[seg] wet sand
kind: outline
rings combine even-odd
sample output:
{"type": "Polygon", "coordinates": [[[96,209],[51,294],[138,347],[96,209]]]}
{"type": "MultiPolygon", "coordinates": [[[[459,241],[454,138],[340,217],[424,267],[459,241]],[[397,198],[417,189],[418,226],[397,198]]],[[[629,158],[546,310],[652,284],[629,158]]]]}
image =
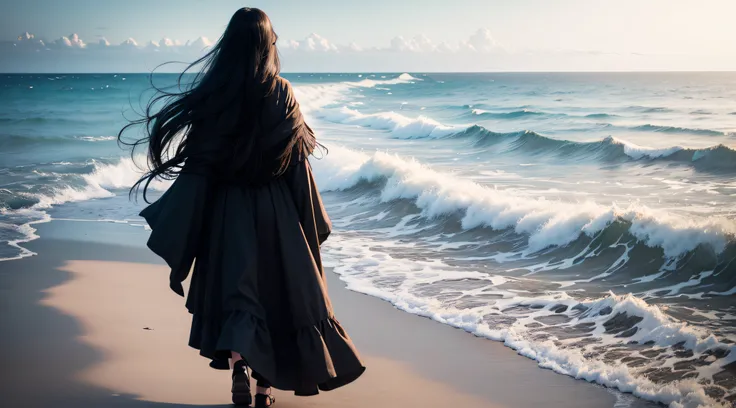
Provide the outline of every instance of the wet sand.
{"type": "MultiPolygon", "coordinates": [[[[37,226],[42,238],[24,245],[40,255],[20,260],[0,263],[0,405],[10,407],[146,407],[229,406],[230,373],[209,368],[205,359],[187,345],[190,317],[181,298],[168,289],[168,269],[143,246],[147,233],[140,228],[110,223],[55,221],[37,226]]],[[[335,274],[328,272],[331,296],[338,318],[352,336],[369,370],[354,384],[314,397],[295,397],[287,392],[275,391],[278,407],[549,407],[582,408],[611,407],[629,398],[597,386],[540,369],[536,363],[495,342],[489,341],[432,321],[396,310],[386,302],[346,290],[335,274]]],[[[637,400],[623,406],[644,406],[637,400]]]]}

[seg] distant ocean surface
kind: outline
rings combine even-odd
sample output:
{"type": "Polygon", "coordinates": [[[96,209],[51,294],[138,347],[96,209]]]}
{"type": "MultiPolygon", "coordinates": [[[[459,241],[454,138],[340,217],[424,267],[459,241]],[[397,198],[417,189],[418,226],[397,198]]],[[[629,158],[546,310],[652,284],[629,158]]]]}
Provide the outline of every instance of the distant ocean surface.
{"type": "MultiPolygon", "coordinates": [[[[387,300],[399,308],[505,344],[552,370],[676,407],[730,406],[736,395],[736,73],[366,74],[288,74],[303,110],[330,154],[311,160],[336,231],[323,249],[326,261],[354,290],[387,300]]],[[[138,213],[144,203],[129,200],[127,188],[140,176],[133,159],[116,145],[115,134],[150,93],[146,74],[99,75],[1,75],[0,80],[0,254],[0,268],[10,271],[12,260],[32,255],[22,244],[36,237],[32,224],[57,219],[126,223],[133,228],[146,228],[138,213]]],[[[174,83],[175,75],[159,74],[154,79],[159,84],[174,83]]],[[[154,199],[168,184],[154,183],[154,199]]]]}

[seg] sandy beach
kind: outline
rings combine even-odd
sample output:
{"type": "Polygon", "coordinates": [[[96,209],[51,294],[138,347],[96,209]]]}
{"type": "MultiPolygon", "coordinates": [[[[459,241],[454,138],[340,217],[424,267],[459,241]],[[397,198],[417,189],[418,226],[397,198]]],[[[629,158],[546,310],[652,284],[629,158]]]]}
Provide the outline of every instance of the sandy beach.
{"type": "MultiPolygon", "coordinates": [[[[37,226],[42,238],[25,245],[39,255],[23,259],[0,263],[0,363],[0,405],[7,407],[172,407],[229,405],[229,373],[208,368],[207,361],[187,346],[190,316],[183,305],[184,301],[167,288],[168,268],[143,246],[148,232],[126,225],[92,222],[55,221],[37,226]]],[[[576,407],[651,406],[638,399],[538,368],[536,363],[497,343],[475,337],[460,330],[399,311],[386,302],[346,290],[336,275],[330,271],[330,292],[338,318],[352,336],[369,369],[358,382],[338,390],[309,398],[295,397],[289,393],[276,391],[277,407],[576,407]]]]}

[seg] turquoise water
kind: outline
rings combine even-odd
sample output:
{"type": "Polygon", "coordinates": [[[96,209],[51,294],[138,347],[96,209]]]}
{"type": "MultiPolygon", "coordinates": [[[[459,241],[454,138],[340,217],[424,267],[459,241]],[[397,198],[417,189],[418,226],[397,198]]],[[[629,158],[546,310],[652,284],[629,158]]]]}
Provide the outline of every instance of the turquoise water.
{"type": "MultiPolygon", "coordinates": [[[[725,404],[736,392],[734,369],[736,259],[736,73],[519,74],[364,74],[288,74],[303,110],[330,154],[312,162],[337,234],[323,248],[326,260],[352,289],[388,300],[407,312],[420,314],[506,344],[550,369],[674,406],[725,404]]],[[[128,200],[127,189],[138,177],[140,161],[118,147],[114,135],[150,95],[147,75],[2,75],[0,87],[0,257],[9,260],[32,255],[22,244],[35,236],[32,224],[54,218],[128,223],[133,228],[146,228],[137,214],[143,203],[128,200]]],[[[153,79],[160,84],[171,84],[176,76],[161,74],[153,79]]],[[[162,182],[154,185],[154,197],[168,186],[162,182]]]]}

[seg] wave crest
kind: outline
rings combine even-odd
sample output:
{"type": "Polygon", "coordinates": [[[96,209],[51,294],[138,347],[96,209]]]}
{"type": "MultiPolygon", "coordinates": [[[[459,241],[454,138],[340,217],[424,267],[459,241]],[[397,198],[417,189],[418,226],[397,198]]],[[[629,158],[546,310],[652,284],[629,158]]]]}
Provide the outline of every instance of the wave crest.
{"type": "Polygon", "coordinates": [[[444,137],[466,139],[470,141],[477,147],[488,147],[502,142],[509,143],[508,152],[516,151],[528,154],[541,154],[558,155],[569,160],[570,156],[596,159],[605,161],[650,160],[670,161],[692,166],[699,170],[717,172],[736,172],[736,150],[721,144],[705,148],[690,148],[679,146],[655,147],[642,146],[625,140],[609,136],[603,139],[587,142],[579,142],[562,139],[551,138],[529,130],[520,132],[500,133],[491,131],[479,125],[475,125],[444,137]]]}
{"type": "Polygon", "coordinates": [[[496,230],[512,230],[527,237],[528,252],[535,252],[547,248],[567,245],[582,235],[593,236],[616,221],[626,223],[630,234],[648,246],[661,248],[667,258],[676,258],[704,245],[719,253],[725,249],[728,242],[736,237],[736,221],[720,217],[684,218],[643,206],[632,204],[626,207],[604,206],[591,201],[577,203],[556,201],[518,195],[510,191],[494,189],[429,168],[414,160],[407,160],[395,155],[379,152],[370,156],[341,147],[331,146],[332,153],[323,160],[315,160],[313,164],[323,190],[345,190],[364,182],[382,182],[379,193],[382,200],[408,199],[421,209],[423,217],[438,217],[457,212],[462,213],[461,224],[464,229],[487,227],[496,230]]]}
{"type": "Polygon", "coordinates": [[[459,131],[458,127],[444,125],[426,116],[420,116],[416,118],[410,118],[395,112],[381,112],[370,114],[364,114],[354,109],[343,107],[338,110],[324,112],[321,117],[330,121],[338,123],[356,125],[368,128],[390,131],[394,137],[403,139],[418,138],[438,138],[448,136],[459,131]]]}
{"type": "Polygon", "coordinates": [[[650,132],[671,133],[679,133],[694,134],[708,136],[724,136],[729,134],[726,132],[708,129],[690,128],[681,127],[675,126],[665,126],[649,124],[644,125],[636,126],[632,128],[633,130],[650,132]]]}

